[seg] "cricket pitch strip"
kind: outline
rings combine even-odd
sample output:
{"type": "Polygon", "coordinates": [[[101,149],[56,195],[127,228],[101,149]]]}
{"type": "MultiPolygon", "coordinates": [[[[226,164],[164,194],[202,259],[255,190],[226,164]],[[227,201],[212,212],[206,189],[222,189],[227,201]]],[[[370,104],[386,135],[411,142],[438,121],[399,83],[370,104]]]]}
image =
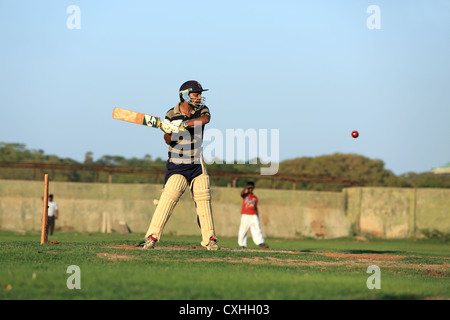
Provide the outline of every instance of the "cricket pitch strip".
{"type": "MultiPolygon", "coordinates": [[[[377,264],[386,267],[401,267],[421,271],[423,276],[445,277],[449,277],[450,263],[440,264],[421,264],[415,265],[401,260],[407,256],[401,255],[369,254],[363,253],[359,254],[351,253],[319,252],[304,251],[284,250],[262,249],[235,249],[222,247],[219,251],[249,253],[249,257],[217,257],[212,254],[211,257],[193,258],[187,260],[198,262],[215,262],[238,263],[261,264],[267,264],[293,266],[315,266],[320,268],[324,268],[334,266],[342,266],[353,267],[358,266],[365,267],[369,264],[377,264]],[[334,261],[329,261],[302,259],[302,255],[307,255],[309,254],[323,256],[337,259],[334,261]],[[292,255],[292,258],[286,258],[270,257],[271,253],[283,253],[292,255]],[[266,253],[268,256],[251,256],[252,253],[266,253]]],[[[200,246],[194,246],[190,247],[184,246],[162,246],[149,250],[144,250],[140,247],[127,245],[116,245],[114,246],[106,246],[102,248],[128,250],[137,250],[145,252],[160,251],[190,251],[207,250],[200,246]]]]}

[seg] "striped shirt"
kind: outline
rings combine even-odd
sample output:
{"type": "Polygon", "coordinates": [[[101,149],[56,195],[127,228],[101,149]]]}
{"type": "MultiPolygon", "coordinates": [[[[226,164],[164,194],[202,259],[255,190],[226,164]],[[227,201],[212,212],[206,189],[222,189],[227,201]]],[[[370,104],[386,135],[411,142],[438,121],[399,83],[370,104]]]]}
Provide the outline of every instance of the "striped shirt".
{"type": "MultiPolygon", "coordinates": [[[[190,127],[183,131],[179,130],[179,133],[172,133],[171,142],[169,146],[169,153],[168,151],[169,162],[177,164],[185,164],[200,163],[202,148],[204,125],[200,126],[190,127]]],[[[165,118],[171,121],[178,120],[186,121],[198,118],[206,114],[210,115],[209,109],[205,106],[200,109],[192,110],[189,116],[182,114],[180,110],[180,102],[176,106],[168,111],[165,118]]]]}

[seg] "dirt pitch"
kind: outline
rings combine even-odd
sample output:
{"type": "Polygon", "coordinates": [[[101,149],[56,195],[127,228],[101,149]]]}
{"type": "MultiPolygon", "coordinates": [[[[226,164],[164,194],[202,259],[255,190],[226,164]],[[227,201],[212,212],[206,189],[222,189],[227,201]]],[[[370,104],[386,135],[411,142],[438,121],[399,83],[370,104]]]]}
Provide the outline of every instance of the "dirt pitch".
{"type": "MultiPolygon", "coordinates": [[[[372,254],[337,253],[329,252],[310,252],[282,250],[260,249],[241,249],[221,248],[219,250],[235,252],[260,253],[267,253],[267,257],[237,257],[233,258],[229,257],[219,258],[215,257],[203,258],[195,258],[189,259],[186,261],[199,262],[224,262],[233,263],[268,264],[290,266],[317,266],[319,270],[323,270],[327,267],[336,266],[356,267],[360,266],[365,268],[369,265],[376,265],[386,267],[410,269],[420,271],[423,276],[444,277],[450,277],[450,263],[440,264],[413,264],[406,261],[400,261],[404,258],[412,256],[398,255],[372,254]],[[319,260],[313,261],[300,258],[304,254],[308,254],[319,255],[338,259],[335,261],[323,261],[319,260]],[[297,255],[295,258],[288,258],[286,259],[271,257],[269,253],[283,253],[297,255]]],[[[99,253],[98,256],[114,261],[136,259],[136,257],[124,254],[99,253]]],[[[175,251],[196,250],[206,250],[199,246],[185,247],[187,246],[174,246],[168,247],[163,246],[156,247],[152,250],[171,250],[175,251]]],[[[126,245],[116,245],[103,248],[129,250],[144,250],[138,247],[126,245]]],[[[450,258],[441,258],[450,261],[450,258]]]]}

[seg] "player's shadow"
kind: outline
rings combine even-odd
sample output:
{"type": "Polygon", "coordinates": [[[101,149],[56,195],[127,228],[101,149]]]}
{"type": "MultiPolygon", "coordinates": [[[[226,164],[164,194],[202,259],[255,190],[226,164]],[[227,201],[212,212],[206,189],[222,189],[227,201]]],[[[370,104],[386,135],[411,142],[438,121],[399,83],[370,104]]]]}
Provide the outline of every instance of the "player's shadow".
{"type": "Polygon", "coordinates": [[[352,254],[398,254],[399,252],[399,251],[381,250],[346,250],[345,253],[352,254]]]}
{"type": "MultiPolygon", "coordinates": [[[[351,254],[381,254],[379,255],[386,254],[396,254],[400,253],[399,251],[379,250],[347,250],[342,252],[342,253],[351,254]]],[[[303,249],[298,252],[305,253],[322,253],[325,251],[320,250],[304,249],[303,249]]]]}

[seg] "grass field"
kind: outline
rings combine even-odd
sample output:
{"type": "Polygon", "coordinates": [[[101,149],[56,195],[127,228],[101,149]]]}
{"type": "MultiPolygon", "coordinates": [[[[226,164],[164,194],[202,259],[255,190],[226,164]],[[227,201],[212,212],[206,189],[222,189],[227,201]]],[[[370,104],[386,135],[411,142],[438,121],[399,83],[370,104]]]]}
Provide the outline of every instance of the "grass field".
{"type": "Polygon", "coordinates": [[[146,251],[134,247],[143,237],[139,234],[111,234],[57,233],[48,240],[57,240],[60,244],[39,244],[40,234],[18,234],[0,231],[0,300],[16,299],[99,299],[200,300],[296,300],[311,299],[315,300],[392,299],[435,299],[446,300],[450,298],[450,252],[448,242],[437,240],[358,240],[351,238],[328,240],[293,240],[267,239],[270,249],[259,249],[249,240],[249,248],[244,251],[239,249],[235,239],[220,239],[221,251],[208,251],[199,247],[199,237],[180,237],[164,236],[157,249],[146,251]],[[68,289],[67,282],[72,273],[66,271],[70,265],[78,265],[80,272],[80,289],[68,289]],[[372,265],[379,266],[380,289],[369,289],[366,282],[373,273],[367,273],[367,268],[372,265]]]}

